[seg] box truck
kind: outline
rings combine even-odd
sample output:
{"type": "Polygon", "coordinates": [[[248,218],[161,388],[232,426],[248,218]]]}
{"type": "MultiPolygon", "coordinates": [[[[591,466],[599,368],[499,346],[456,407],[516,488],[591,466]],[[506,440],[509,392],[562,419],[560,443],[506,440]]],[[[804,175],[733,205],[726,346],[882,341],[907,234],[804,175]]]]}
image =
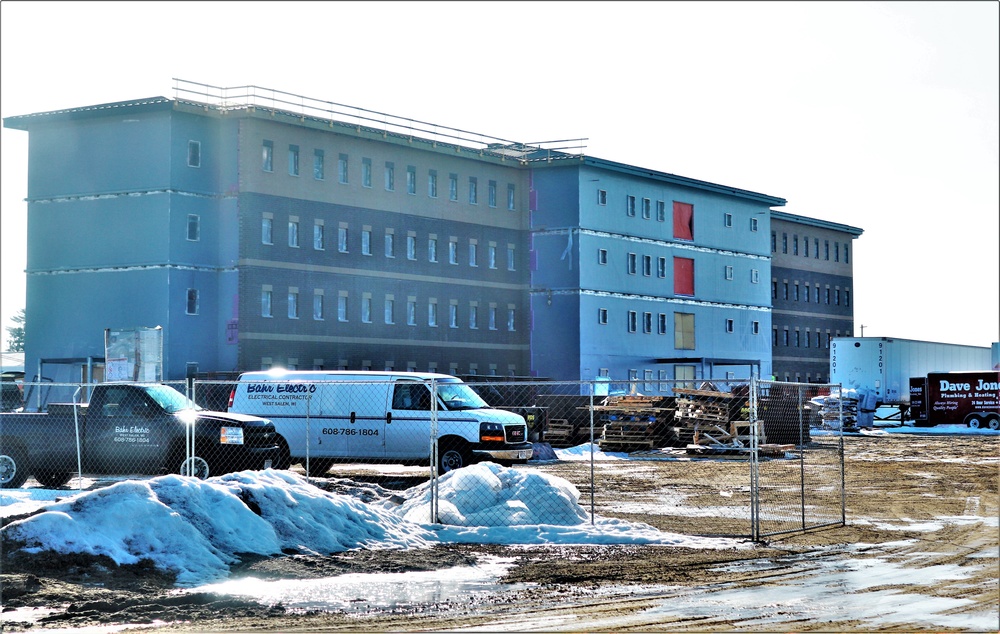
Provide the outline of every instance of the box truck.
{"type": "Polygon", "coordinates": [[[916,426],[932,426],[940,424],[963,424],[973,428],[1000,429],[1000,371],[976,372],[931,373],[924,377],[914,377],[910,379],[910,413],[916,426]]]}
{"type": "Polygon", "coordinates": [[[841,337],[832,339],[830,354],[830,382],[842,384],[845,389],[870,390],[875,394],[876,406],[898,406],[900,417],[904,419],[910,406],[909,380],[913,377],[922,377],[934,372],[981,371],[991,370],[991,348],[965,345],[881,337],[841,337]]]}

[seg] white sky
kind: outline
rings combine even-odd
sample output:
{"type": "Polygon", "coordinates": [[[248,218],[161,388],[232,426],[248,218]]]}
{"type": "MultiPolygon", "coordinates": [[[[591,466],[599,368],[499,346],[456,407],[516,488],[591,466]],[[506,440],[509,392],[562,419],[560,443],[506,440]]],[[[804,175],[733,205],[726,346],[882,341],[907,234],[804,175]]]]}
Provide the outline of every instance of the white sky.
{"type": "MultiPolygon", "coordinates": [[[[233,3],[64,3],[5,1],[0,4],[0,107],[3,117],[152,96],[174,97],[172,77],[221,86],[256,85],[525,142],[586,137],[588,155],[786,198],[784,211],[860,227],[865,233],[854,244],[854,317],[864,334],[985,346],[1000,339],[1000,149],[1000,68],[1000,5],[996,2],[653,2],[233,3]]],[[[27,132],[1,130],[0,307],[4,341],[10,317],[24,307],[27,132]]]]}

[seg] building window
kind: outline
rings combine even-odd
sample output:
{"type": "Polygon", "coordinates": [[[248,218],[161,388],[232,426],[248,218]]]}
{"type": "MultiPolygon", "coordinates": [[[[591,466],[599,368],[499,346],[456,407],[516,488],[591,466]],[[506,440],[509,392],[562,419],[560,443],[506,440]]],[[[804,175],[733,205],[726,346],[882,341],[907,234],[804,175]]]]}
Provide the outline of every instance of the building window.
{"type": "Polygon", "coordinates": [[[469,267],[478,267],[478,244],[475,242],[470,242],[469,247],[469,267]]]}
{"type": "Polygon", "coordinates": [[[810,288],[809,283],[805,283],[804,296],[804,301],[807,303],[811,302],[810,301],[810,288]]]}
{"type": "Polygon", "coordinates": [[[488,206],[494,209],[497,205],[497,186],[496,181],[490,180],[488,183],[488,206]]]}
{"type": "Polygon", "coordinates": [[[474,303],[470,303],[469,310],[469,329],[478,329],[478,304],[474,303]]]}
{"type": "Polygon", "coordinates": [[[825,240],[824,243],[824,259],[828,261],[830,260],[830,248],[829,240],[825,240]]]}
{"type": "Polygon", "coordinates": [[[839,244],[841,243],[834,243],[834,259],[835,263],[840,261],[839,252],[839,244]]]}
{"type": "Polygon", "coordinates": [[[814,243],[814,257],[815,259],[819,259],[820,255],[819,246],[819,240],[818,238],[814,238],[813,245],[814,243]]]}
{"type": "Polygon", "coordinates": [[[324,235],[324,223],[320,220],[316,220],[314,224],[313,245],[315,250],[324,250],[325,246],[324,235]]]}
{"type": "Polygon", "coordinates": [[[416,191],[416,167],[411,165],[407,167],[406,177],[406,181],[407,193],[411,195],[415,195],[416,191]]]}
{"type": "Polygon", "coordinates": [[[787,233],[782,233],[782,253],[787,255],[788,251],[788,238],[787,233]]]}
{"type": "Polygon", "coordinates": [[[508,245],[507,250],[507,271],[516,271],[516,251],[514,245],[508,245]]]}
{"type": "Polygon", "coordinates": [[[597,192],[597,204],[603,206],[607,205],[607,194],[606,190],[598,189],[597,192]]]}
{"type": "Polygon", "coordinates": [[[514,307],[509,306],[507,312],[507,330],[513,332],[516,328],[516,312],[514,307]]]}
{"type": "Polygon", "coordinates": [[[675,349],[695,349],[695,331],[694,314],[682,313],[674,312],[675,334],[675,349]]]}
{"type": "Polygon", "coordinates": [[[694,284],[694,260],[689,258],[684,258],[674,257],[674,295],[694,296],[694,284]]]}
{"type": "Polygon", "coordinates": [[[777,246],[776,237],[776,232],[772,230],[771,235],[771,252],[774,253],[778,250],[777,249],[776,244],[777,246]]]}
{"type": "Polygon", "coordinates": [[[488,326],[489,330],[497,330],[496,319],[496,312],[497,308],[494,304],[490,304],[488,311],[488,326]]]}
{"type": "Polygon", "coordinates": [[[191,315],[197,315],[199,310],[199,291],[196,289],[187,289],[186,300],[186,314],[191,315]]]}
{"type": "Polygon", "coordinates": [[[437,245],[438,241],[436,237],[430,237],[428,240],[428,262],[438,262],[437,253],[437,245]]]}
{"type": "Polygon", "coordinates": [[[814,295],[815,303],[819,304],[820,302],[820,289],[818,285],[814,287],[814,295]]]}
{"type": "Polygon", "coordinates": [[[372,323],[372,317],[371,313],[372,305],[372,298],[368,293],[362,295],[361,306],[361,321],[364,323],[372,323]]]}
{"type": "Polygon", "coordinates": [[[515,184],[508,184],[507,191],[507,209],[511,211],[515,211],[516,206],[515,184]]]}
{"type": "Polygon", "coordinates": [[[786,328],[784,329],[783,330],[783,345],[786,347],[790,346],[789,345],[789,332],[787,328],[786,328]]]}
{"type": "Polygon", "coordinates": [[[313,320],[324,320],[324,295],[319,292],[314,293],[313,310],[313,320]]]}
{"type": "Polygon", "coordinates": [[[794,334],[794,339],[795,347],[800,347],[800,331],[795,329],[794,334]]]}
{"type": "Polygon", "coordinates": [[[793,300],[795,301],[799,301],[800,297],[799,291],[800,287],[798,282],[795,282],[793,288],[793,300]]]}
{"type": "Polygon", "coordinates": [[[755,284],[760,282],[759,281],[759,271],[756,269],[752,269],[751,272],[751,283],[755,284]]]}
{"type": "Polygon", "coordinates": [[[844,263],[847,264],[849,263],[849,246],[845,242],[844,247],[844,263]]]}
{"type": "Polygon", "coordinates": [[[384,301],[384,324],[394,324],[394,297],[386,297],[384,301]]]}
{"type": "Polygon", "coordinates": [[[288,300],[288,308],[287,313],[289,319],[299,319],[298,304],[298,290],[290,289],[287,296],[288,300]]]}
{"type": "Polygon", "coordinates": [[[835,289],[835,305],[840,305],[840,289],[835,289]]]}
{"type": "Polygon", "coordinates": [[[390,258],[394,258],[394,234],[388,230],[387,231],[384,236],[384,245],[385,257],[390,258]]]}
{"type": "Polygon", "coordinates": [[[295,176],[299,176],[299,147],[296,145],[289,145],[288,158],[288,169],[289,175],[295,176]]]}
{"type": "Polygon", "coordinates": [[[828,286],[826,289],[825,287],[825,304],[829,305],[830,303],[831,296],[830,289],[828,286]]]}
{"type": "Polygon", "coordinates": [[[492,243],[488,245],[488,265],[490,269],[497,269],[497,248],[495,244],[492,243]]]}
{"type": "Polygon", "coordinates": [[[598,249],[598,265],[606,265],[608,260],[608,253],[606,249],[598,249]]]}
{"type": "Polygon", "coordinates": [[[652,312],[643,312],[643,332],[649,335],[652,331],[652,312]]]}
{"type": "Polygon", "coordinates": [[[296,216],[288,221],[288,247],[299,247],[299,234],[298,232],[299,224],[296,216]]]}
{"type": "Polygon", "coordinates": [[[803,252],[804,257],[808,258],[809,256],[809,241],[810,243],[808,236],[804,236],[803,241],[803,248],[804,254],[803,252]]]}
{"type": "Polygon", "coordinates": [[[338,226],[338,251],[342,253],[348,253],[348,227],[344,225],[338,226]]]}
{"type": "Polygon", "coordinates": [[[458,178],[457,174],[451,173],[449,176],[449,200],[458,202],[458,178]]]}
{"type": "Polygon", "coordinates": [[[189,214],[187,217],[187,226],[186,237],[188,241],[200,241],[200,216],[196,214],[189,214]]]}
{"type": "Polygon", "coordinates": [[[608,312],[606,308],[598,308],[598,324],[603,325],[607,325],[608,321],[608,312]]]}
{"type": "Polygon", "coordinates": [[[760,331],[760,325],[759,321],[754,320],[752,323],[751,331],[753,335],[758,335],[760,331]]]}
{"type": "Polygon", "coordinates": [[[628,253],[627,258],[627,274],[631,275],[635,275],[637,271],[637,255],[634,253],[628,253]]]}
{"type": "Polygon", "coordinates": [[[386,191],[394,191],[394,162],[385,162],[384,180],[384,184],[386,191]]]}
{"type": "Polygon", "coordinates": [[[323,150],[317,149],[314,152],[314,180],[324,180],[325,176],[325,155],[323,150]]]}
{"type": "Polygon", "coordinates": [[[362,157],[362,186],[366,188],[372,188],[372,163],[370,158],[366,158],[362,157]]]}
{"type": "Polygon", "coordinates": [[[450,239],[448,246],[448,258],[449,264],[456,265],[458,264],[457,253],[457,239],[450,239]]]}
{"type": "Polygon", "coordinates": [[[652,276],[652,257],[648,255],[643,255],[643,276],[652,276]]]}
{"type": "Polygon", "coordinates": [[[753,233],[758,231],[758,219],[754,217],[755,218],[750,218],[750,229],[753,233]]]}
{"type": "Polygon", "coordinates": [[[673,226],[674,238],[685,240],[693,240],[693,205],[691,204],[673,201],[673,226]]]}
{"type": "Polygon", "coordinates": [[[729,333],[733,333],[734,331],[734,320],[732,319],[726,319],[726,332],[729,333]]]}
{"type": "Polygon", "coordinates": [[[665,222],[665,202],[659,200],[656,202],[657,218],[657,222],[665,222]]]}
{"type": "Polygon", "coordinates": [[[349,182],[348,163],[348,154],[340,154],[338,160],[338,181],[342,184],[346,184],[349,182]]]}
{"type": "Polygon", "coordinates": [[[270,214],[265,214],[262,218],[262,244],[273,245],[273,219],[270,214]]]}
{"type": "Polygon", "coordinates": [[[793,235],[793,250],[792,254],[797,256],[799,253],[799,240],[797,235],[793,235]]]}
{"type": "Polygon", "coordinates": [[[416,326],[416,301],[411,299],[407,301],[407,318],[406,323],[410,326],[416,326]]]}
{"type": "Polygon", "coordinates": [[[348,322],[348,296],[344,294],[338,295],[337,315],[340,322],[348,322]]]}
{"type": "Polygon", "coordinates": [[[361,240],[362,244],[361,249],[362,251],[362,255],[368,256],[372,256],[372,245],[371,241],[372,235],[370,228],[363,228],[361,235],[361,240]]]}
{"type": "Polygon", "coordinates": [[[666,278],[666,258],[661,256],[657,258],[657,278],[666,278]]]}
{"type": "Polygon", "coordinates": [[[406,242],[406,256],[408,260],[416,260],[416,235],[407,235],[406,242]]]}
{"type": "Polygon", "coordinates": [[[636,212],[636,200],[635,196],[631,195],[627,195],[626,200],[626,214],[630,217],[634,217],[636,212]]]}
{"type": "Polygon", "coordinates": [[[637,328],[637,311],[627,311],[627,331],[631,333],[636,332],[637,328]]]}
{"type": "Polygon", "coordinates": [[[810,346],[810,342],[811,332],[807,329],[804,334],[804,347],[809,348],[810,346]]]}
{"type": "Polygon", "coordinates": [[[449,327],[456,329],[458,328],[458,308],[456,304],[450,302],[449,307],[449,327]]]}
{"type": "Polygon", "coordinates": [[[784,281],[782,285],[782,299],[787,301],[789,298],[789,286],[787,281],[784,281]]]}
{"type": "Polygon", "coordinates": [[[850,290],[846,290],[844,291],[845,295],[845,306],[850,306],[850,290]]]}
{"type": "Polygon", "coordinates": [[[732,280],[734,276],[734,272],[733,267],[734,266],[728,265],[726,266],[725,267],[725,279],[728,280],[732,280]]]}
{"type": "Polygon", "coordinates": [[[645,219],[651,219],[651,200],[647,198],[642,198],[642,217],[645,219]]]}
{"type": "Polygon", "coordinates": [[[201,164],[201,144],[197,141],[189,141],[188,146],[187,165],[190,167],[199,168],[201,164]]]}
{"type": "Polygon", "coordinates": [[[273,172],[273,142],[268,140],[264,140],[262,146],[262,170],[266,172],[273,172]]]}
{"type": "Polygon", "coordinates": [[[261,296],[261,317],[272,317],[272,291],[268,288],[263,288],[261,296]]]}
{"type": "Polygon", "coordinates": [[[435,327],[437,326],[437,305],[436,300],[431,300],[428,304],[428,326],[435,327]]]}
{"type": "Polygon", "coordinates": [[[724,227],[729,228],[733,227],[732,226],[733,217],[731,213],[724,213],[724,227]]]}
{"type": "Polygon", "coordinates": [[[437,198],[438,194],[437,181],[437,172],[434,170],[430,170],[428,176],[428,196],[432,198],[437,198]]]}
{"type": "Polygon", "coordinates": [[[657,330],[658,334],[662,335],[666,334],[667,330],[667,315],[664,313],[659,313],[657,323],[657,330]]]}
{"type": "Polygon", "coordinates": [[[777,299],[777,282],[776,280],[772,280],[771,287],[771,298],[773,299],[777,299]]]}
{"type": "Polygon", "coordinates": [[[468,193],[468,199],[469,203],[474,205],[478,203],[478,199],[477,180],[474,176],[469,178],[468,193]]]}

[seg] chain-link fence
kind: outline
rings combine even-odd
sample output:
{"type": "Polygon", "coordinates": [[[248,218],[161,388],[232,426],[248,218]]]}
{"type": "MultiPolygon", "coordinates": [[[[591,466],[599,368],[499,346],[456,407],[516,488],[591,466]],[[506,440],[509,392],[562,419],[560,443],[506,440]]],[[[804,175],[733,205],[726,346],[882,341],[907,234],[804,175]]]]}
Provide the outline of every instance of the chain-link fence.
{"type": "Polygon", "coordinates": [[[403,491],[424,505],[419,521],[476,525],[577,523],[603,517],[642,522],[668,532],[753,538],[844,522],[844,468],[841,435],[810,435],[819,427],[840,429],[841,408],[830,396],[832,386],[751,381],[560,382],[469,376],[465,382],[440,375],[288,372],[281,374],[253,372],[236,381],[198,380],[166,386],[135,384],[25,384],[25,412],[0,416],[0,486],[22,486],[30,475],[43,487],[58,487],[75,476],[131,476],[178,472],[203,477],[242,469],[291,468],[330,489],[388,498],[403,491]],[[526,486],[540,480],[545,487],[526,486]]]}

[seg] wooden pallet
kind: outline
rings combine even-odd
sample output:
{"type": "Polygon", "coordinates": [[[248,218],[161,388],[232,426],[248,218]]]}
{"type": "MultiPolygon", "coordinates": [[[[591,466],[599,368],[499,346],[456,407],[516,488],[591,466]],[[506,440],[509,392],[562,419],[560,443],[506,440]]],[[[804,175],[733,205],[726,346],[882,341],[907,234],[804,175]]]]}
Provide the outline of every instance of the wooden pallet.
{"type": "Polygon", "coordinates": [[[548,419],[544,435],[545,442],[555,443],[570,442],[574,432],[573,426],[568,419],[560,418],[548,419]]]}
{"type": "Polygon", "coordinates": [[[648,431],[649,424],[641,421],[629,421],[625,422],[610,422],[605,424],[601,438],[598,443],[603,450],[610,451],[631,451],[639,449],[647,450],[653,448],[653,441],[649,438],[648,431]]]}

